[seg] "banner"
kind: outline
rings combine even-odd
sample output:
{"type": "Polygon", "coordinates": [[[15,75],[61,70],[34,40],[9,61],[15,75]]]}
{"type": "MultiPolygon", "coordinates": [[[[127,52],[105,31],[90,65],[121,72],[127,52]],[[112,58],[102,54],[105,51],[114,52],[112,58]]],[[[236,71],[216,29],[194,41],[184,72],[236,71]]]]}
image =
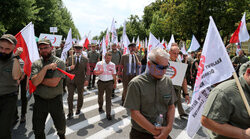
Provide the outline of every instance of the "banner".
{"type": "Polygon", "coordinates": [[[183,80],[184,79],[187,67],[187,64],[181,63],[182,62],[177,62],[169,61],[170,65],[170,67],[168,67],[166,74],[166,76],[170,77],[172,80],[173,85],[182,86],[183,80]]]}
{"type": "Polygon", "coordinates": [[[210,91],[210,87],[215,84],[223,81],[231,77],[233,72],[234,72],[234,69],[223,42],[218,31],[216,26],[212,18],[210,16],[210,20],[207,34],[205,40],[201,57],[195,83],[194,90],[191,103],[191,108],[188,119],[187,128],[187,133],[189,137],[193,137],[200,128],[201,127],[201,123],[200,123],[202,112],[210,91]]]}
{"type": "Polygon", "coordinates": [[[62,38],[62,35],[57,35],[47,34],[41,33],[39,37],[39,41],[40,40],[44,38],[46,38],[50,40],[53,47],[54,46],[60,46],[62,38]]]}

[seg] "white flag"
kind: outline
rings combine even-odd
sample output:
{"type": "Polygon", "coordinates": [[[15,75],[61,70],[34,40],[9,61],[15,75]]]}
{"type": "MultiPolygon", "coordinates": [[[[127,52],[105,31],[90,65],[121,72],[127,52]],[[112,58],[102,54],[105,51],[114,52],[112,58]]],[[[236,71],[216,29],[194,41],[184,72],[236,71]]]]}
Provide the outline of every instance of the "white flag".
{"type": "Polygon", "coordinates": [[[136,47],[139,47],[140,41],[139,42],[139,37],[138,35],[136,42],[136,47]]]}
{"type": "Polygon", "coordinates": [[[61,56],[61,59],[65,62],[66,62],[67,56],[68,49],[69,51],[72,46],[72,41],[73,43],[72,36],[72,32],[71,27],[68,33],[64,48],[63,49],[61,56]]]}
{"type": "Polygon", "coordinates": [[[167,46],[167,50],[169,51],[171,47],[172,43],[175,43],[174,36],[172,33],[171,38],[167,46]]]}
{"type": "Polygon", "coordinates": [[[234,69],[223,42],[215,24],[212,18],[213,17],[210,17],[210,21],[202,53],[200,60],[199,66],[196,79],[195,84],[193,95],[192,97],[191,108],[188,119],[187,130],[187,134],[191,137],[193,137],[199,129],[201,125],[200,121],[201,119],[202,112],[208,96],[209,92],[211,86],[217,83],[225,80],[231,77],[233,72],[234,72],[234,69]]]}
{"type": "Polygon", "coordinates": [[[105,37],[103,37],[102,44],[102,59],[104,62],[104,57],[107,51],[106,48],[105,37]]]}
{"type": "Polygon", "coordinates": [[[148,41],[146,36],[145,41],[145,48],[148,48],[148,41]]]}
{"type": "Polygon", "coordinates": [[[184,45],[181,49],[182,54],[184,55],[188,55],[187,51],[186,50],[184,45]]]}
{"type": "Polygon", "coordinates": [[[148,48],[148,52],[149,54],[151,50],[157,48],[158,48],[158,47],[163,49],[164,47],[159,40],[157,40],[155,36],[150,32],[149,41],[148,48]]]}
{"type": "Polygon", "coordinates": [[[241,24],[239,34],[239,40],[240,42],[244,42],[248,41],[250,37],[249,38],[249,34],[246,26],[245,14],[246,14],[245,12],[241,20],[241,24]]]}
{"type": "Polygon", "coordinates": [[[198,49],[200,46],[199,42],[197,40],[194,35],[193,35],[190,46],[188,50],[188,52],[190,52],[198,50],[198,49]]]}
{"type": "Polygon", "coordinates": [[[123,53],[124,54],[129,54],[130,52],[128,48],[128,46],[130,43],[130,42],[127,36],[126,31],[126,22],[125,20],[123,30],[123,34],[122,38],[123,42],[122,41],[123,45],[123,50],[124,48],[123,53]]]}
{"type": "Polygon", "coordinates": [[[112,37],[111,40],[112,43],[118,44],[118,38],[115,26],[115,22],[113,17],[111,28],[112,37]]]}

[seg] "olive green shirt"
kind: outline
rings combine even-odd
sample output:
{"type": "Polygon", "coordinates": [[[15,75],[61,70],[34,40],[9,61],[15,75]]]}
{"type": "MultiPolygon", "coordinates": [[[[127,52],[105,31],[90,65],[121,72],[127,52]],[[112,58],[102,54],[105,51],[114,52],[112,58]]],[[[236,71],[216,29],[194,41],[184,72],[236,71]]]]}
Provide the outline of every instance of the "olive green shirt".
{"type": "Polygon", "coordinates": [[[97,63],[99,58],[100,58],[100,54],[96,51],[89,51],[88,54],[89,63],[97,63]]]}
{"type": "MultiPolygon", "coordinates": [[[[210,92],[209,96],[204,108],[203,115],[208,118],[213,120],[218,123],[223,124],[227,123],[228,124],[242,129],[246,129],[250,127],[250,118],[248,114],[236,84],[235,80],[234,79],[222,83],[215,88],[210,92]]],[[[250,87],[242,76],[241,78],[240,76],[239,80],[247,99],[248,103],[250,103],[250,87]]],[[[209,130],[208,129],[209,136],[214,139],[221,139],[228,138],[221,135],[219,135],[209,130]]]]}
{"type": "Polygon", "coordinates": [[[242,56],[236,56],[232,58],[232,63],[235,64],[243,64],[247,62],[248,61],[250,60],[244,55],[242,56]]]}
{"type": "MultiPolygon", "coordinates": [[[[59,95],[63,93],[63,80],[60,80],[60,81],[56,87],[51,87],[43,85],[44,84],[39,84],[36,88],[36,89],[34,93],[35,95],[39,95],[41,98],[46,99],[50,99],[54,98],[59,95]]],[[[31,78],[35,75],[39,73],[42,69],[45,66],[52,63],[56,63],[58,68],[65,70],[65,65],[63,61],[59,58],[53,55],[51,55],[51,57],[47,60],[49,61],[44,61],[42,58],[36,61],[32,64],[31,74],[31,78]]],[[[44,78],[51,78],[60,77],[64,78],[64,74],[57,70],[51,71],[53,70],[47,70],[47,72],[44,78]]]]}
{"type": "Polygon", "coordinates": [[[63,49],[59,48],[58,49],[57,48],[55,52],[57,57],[61,58],[61,56],[63,49]]]}
{"type": "Polygon", "coordinates": [[[109,51],[112,53],[112,57],[111,62],[113,62],[116,66],[119,65],[121,58],[122,55],[120,51],[119,53],[118,49],[116,52],[112,51],[109,51]]]}
{"type": "MultiPolygon", "coordinates": [[[[147,120],[153,124],[156,122],[156,119],[159,114],[163,114],[163,126],[166,126],[166,120],[168,109],[169,106],[173,104],[177,100],[173,85],[171,79],[165,76],[161,79],[158,80],[154,78],[154,77],[147,73],[141,75],[139,75],[134,78],[129,82],[127,95],[125,101],[124,106],[129,109],[138,110],[147,120]]],[[[132,128],[142,132],[150,133],[141,127],[132,119],[131,120],[132,124],[132,128]]]]}
{"type": "MultiPolygon", "coordinates": [[[[18,85],[17,81],[13,79],[12,75],[12,71],[14,60],[15,59],[11,58],[5,61],[0,60],[0,96],[12,93],[16,91],[18,91],[18,85]]],[[[22,69],[22,67],[24,66],[20,65],[22,69]]]]}
{"type": "Polygon", "coordinates": [[[250,61],[247,62],[242,65],[241,66],[239,70],[239,76],[243,76],[246,71],[246,70],[249,66],[250,65],[250,61]]]}

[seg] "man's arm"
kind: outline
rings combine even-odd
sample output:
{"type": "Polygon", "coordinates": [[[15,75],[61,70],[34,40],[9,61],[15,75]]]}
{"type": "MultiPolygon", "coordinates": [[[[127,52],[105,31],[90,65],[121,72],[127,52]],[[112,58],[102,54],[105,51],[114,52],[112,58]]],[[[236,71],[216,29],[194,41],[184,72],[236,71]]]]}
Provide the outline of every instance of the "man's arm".
{"type": "Polygon", "coordinates": [[[33,85],[36,86],[37,86],[42,83],[46,74],[47,70],[52,69],[52,70],[56,70],[57,64],[55,63],[54,63],[44,66],[40,72],[32,77],[31,80],[33,85]]]}
{"type": "Polygon", "coordinates": [[[56,77],[54,78],[46,78],[42,81],[41,85],[42,84],[46,86],[52,87],[56,87],[60,81],[61,79],[61,77],[56,77]]]}
{"type": "MultiPolygon", "coordinates": [[[[18,59],[16,58],[12,59],[14,60],[12,70],[12,76],[14,80],[19,80],[21,78],[22,74],[22,72],[20,64],[18,59]]],[[[14,55],[15,56],[19,56],[23,51],[24,50],[20,47],[18,47],[14,55]]]]}
{"type": "Polygon", "coordinates": [[[167,138],[170,133],[171,132],[174,120],[175,111],[175,107],[173,103],[172,105],[169,105],[168,108],[167,117],[166,115],[167,126],[163,127],[157,127],[155,128],[161,130],[161,134],[157,136],[155,136],[156,139],[161,138],[167,138]]]}
{"type": "Polygon", "coordinates": [[[185,77],[182,84],[183,91],[185,98],[186,103],[189,104],[190,102],[189,93],[188,95],[187,81],[185,77]]]}
{"type": "Polygon", "coordinates": [[[220,135],[221,135],[233,138],[240,138],[244,139],[246,138],[250,138],[250,128],[249,128],[245,130],[239,128],[228,124],[222,124],[215,122],[215,121],[204,116],[202,116],[201,123],[203,126],[220,135]]]}
{"type": "Polygon", "coordinates": [[[114,82],[114,87],[113,87],[115,90],[117,82],[116,75],[117,74],[112,74],[114,82]]]}
{"type": "Polygon", "coordinates": [[[155,134],[155,136],[160,134],[160,130],[156,130],[155,126],[148,121],[140,112],[141,111],[131,109],[130,112],[131,110],[131,117],[135,122],[136,120],[136,123],[146,130],[153,134],[154,136],[155,134]]]}

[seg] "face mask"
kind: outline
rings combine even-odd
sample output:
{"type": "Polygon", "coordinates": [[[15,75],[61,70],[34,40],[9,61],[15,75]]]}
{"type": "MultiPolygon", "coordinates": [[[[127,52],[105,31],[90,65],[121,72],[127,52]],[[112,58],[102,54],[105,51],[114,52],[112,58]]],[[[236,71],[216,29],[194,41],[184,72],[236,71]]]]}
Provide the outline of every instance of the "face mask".
{"type": "Polygon", "coordinates": [[[13,53],[13,51],[9,54],[7,54],[0,52],[0,60],[5,61],[9,59],[9,57],[10,59],[13,53]]]}

